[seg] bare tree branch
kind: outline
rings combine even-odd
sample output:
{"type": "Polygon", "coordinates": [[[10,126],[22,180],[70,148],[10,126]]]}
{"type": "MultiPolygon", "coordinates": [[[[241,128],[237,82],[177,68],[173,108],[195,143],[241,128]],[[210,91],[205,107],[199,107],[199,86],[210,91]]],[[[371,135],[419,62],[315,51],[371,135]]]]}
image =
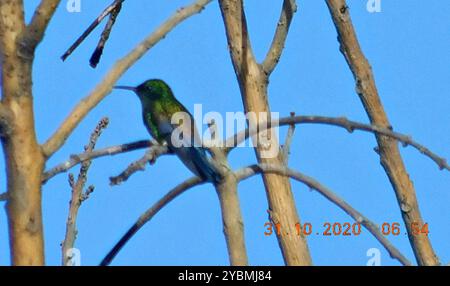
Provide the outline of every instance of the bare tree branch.
{"type": "MultiPolygon", "coordinates": [[[[321,124],[341,127],[350,132],[357,130],[373,133],[377,133],[394,138],[403,144],[403,146],[412,146],[424,155],[430,158],[438,165],[440,169],[444,169],[450,171],[450,167],[445,159],[433,152],[425,146],[413,140],[411,136],[406,135],[386,129],[371,125],[349,120],[344,117],[305,116],[293,116],[282,118],[278,120],[273,120],[272,124],[258,126],[259,132],[265,128],[270,128],[272,125],[279,126],[303,124],[321,124]]],[[[89,152],[85,152],[75,155],[71,155],[69,159],[45,172],[43,176],[43,182],[45,183],[51,178],[58,174],[65,172],[83,161],[106,156],[110,156],[150,147],[152,146],[152,142],[147,140],[142,140],[104,148],[89,152]]],[[[222,145],[228,151],[237,146],[248,138],[254,134],[247,129],[241,131],[227,139],[222,145]]]]}
{"type": "Polygon", "coordinates": [[[425,146],[416,141],[410,136],[395,132],[391,129],[349,120],[344,117],[307,116],[296,116],[292,117],[285,117],[278,120],[273,120],[269,124],[264,123],[259,125],[253,130],[245,129],[226,139],[225,145],[228,152],[235,147],[256,133],[273,126],[282,126],[294,124],[322,124],[340,127],[344,128],[351,133],[355,130],[358,130],[386,136],[395,139],[403,144],[403,146],[411,146],[435,162],[441,170],[447,169],[446,170],[450,171],[450,167],[445,158],[441,157],[425,146]]]}
{"type": "MultiPolygon", "coordinates": [[[[66,230],[65,237],[62,243],[62,265],[70,265],[71,256],[77,234],[76,224],[77,220],[78,212],[82,202],[93,192],[95,186],[89,186],[85,192],[83,192],[87,179],[87,174],[91,164],[91,160],[82,161],[77,181],[75,182],[73,174],[69,174],[69,184],[72,190],[72,194],[69,206],[69,212],[66,224],[66,230]]],[[[85,146],[85,151],[92,152],[102,132],[107,126],[109,122],[108,118],[105,117],[100,121],[91,135],[88,145],[85,146]]]]}
{"type": "Polygon", "coordinates": [[[146,151],[145,155],[136,161],[131,163],[126,169],[116,176],[110,177],[110,185],[117,185],[127,180],[130,176],[138,171],[143,171],[147,162],[153,164],[159,156],[170,153],[170,152],[167,146],[153,144],[153,146],[146,151]]]}
{"type": "Polygon", "coordinates": [[[115,64],[114,66],[92,92],[79,103],[72,111],[62,124],[50,138],[43,144],[42,149],[47,158],[59,150],[66,140],[81,121],[111,90],[113,85],[120,77],[127,70],[151,48],[171,31],[177,25],[187,18],[201,11],[211,0],[197,0],[196,2],[182,9],[178,9],[174,15],[172,16],[129,53],[115,64]]]}
{"type": "Polygon", "coordinates": [[[246,72],[248,72],[250,63],[254,65],[257,64],[249,38],[246,17],[242,0],[219,0],[222,14],[228,39],[229,50],[235,70],[239,77],[244,76],[246,72]]]}
{"type": "Polygon", "coordinates": [[[30,24],[26,28],[23,38],[22,37],[23,42],[21,43],[22,47],[22,53],[26,53],[28,57],[32,57],[37,46],[42,40],[46,29],[61,0],[42,0],[38,7],[36,9],[30,24]]]}
{"type": "Polygon", "coordinates": [[[109,265],[114,258],[123,247],[134,235],[142,226],[153,218],[160,210],[174,199],[187,190],[192,188],[203,183],[203,181],[198,177],[193,177],[180,184],[170,191],[150,208],[143,213],[133,225],[119,241],[109,252],[101,262],[100,265],[103,266],[109,265]]]}
{"type": "Polygon", "coordinates": [[[110,35],[112,28],[115,23],[117,17],[121,10],[122,5],[122,1],[119,0],[119,4],[116,7],[111,13],[108,21],[102,33],[98,44],[91,57],[89,62],[90,62],[91,67],[95,68],[99,62],[105,45],[110,35]]]}
{"type": "MultiPolygon", "coordinates": [[[[380,231],[376,224],[371,221],[347,203],[317,181],[299,172],[290,169],[286,167],[268,164],[259,164],[243,168],[234,172],[235,179],[239,182],[257,174],[264,172],[276,173],[284,176],[288,176],[303,183],[312,189],[317,191],[326,198],[343,210],[359,223],[363,225],[386,249],[393,259],[397,259],[402,265],[411,265],[411,262],[397,249],[390,243],[380,231]]],[[[176,197],[182,193],[202,183],[201,179],[197,177],[192,177],[179,185],[168,193],[144,213],[139,218],[136,222],[126,233],[104,258],[100,264],[101,266],[109,265],[114,258],[123,247],[137,232],[143,225],[151,220],[159,211],[176,197]]]]}
{"type": "MultiPolygon", "coordinates": [[[[87,37],[103,20],[106,17],[111,14],[115,11],[120,10],[120,8],[124,0],[114,0],[114,2],[104,9],[104,10],[91,24],[83,33],[61,57],[61,58],[64,62],[73,52],[87,37]]],[[[110,34],[107,31],[108,35],[110,34]]],[[[106,32],[106,27],[105,30],[106,32]]]]}
{"type": "MultiPolygon", "coordinates": [[[[338,34],[338,40],[340,44],[340,49],[346,60],[348,65],[354,76],[356,85],[356,90],[372,124],[384,128],[390,129],[391,125],[384,109],[378,93],[372,69],[359,44],[355,30],[353,26],[348,7],[345,0],[326,0],[331,15],[338,34]]],[[[440,263],[434,251],[429,237],[414,235],[413,225],[417,224],[422,225],[424,224],[419,208],[414,186],[408,174],[398,148],[397,142],[392,138],[380,134],[376,134],[381,165],[383,166],[388,177],[395,192],[400,210],[407,229],[409,239],[417,261],[419,265],[439,265],[440,263]]]]}
{"type": "Polygon", "coordinates": [[[43,183],[46,183],[50,179],[56,175],[61,173],[66,172],[73,167],[84,161],[106,156],[113,156],[113,155],[125,153],[140,149],[147,148],[152,146],[152,141],[146,140],[137,141],[108,147],[102,149],[94,150],[90,152],[85,152],[75,155],[71,155],[69,159],[65,162],[61,163],[47,171],[43,175],[43,183]]]}
{"type": "Polygon", "coordinates": [[[240,181],[262,172],[272,172],[290,177],[305,184],[310,188],[318,192],[334,204],[336,205],[352,217],[356,221],[364,226],[386,249],[392,258],[397,259],[402,265],[411,265],[411,262],[397,249],[392,245],[380,231],[378,226],[350,205],[327,188],[314,179],[301,173],[285,167],[266,164],[258,164],[238,170],[235,174],[239,181],[240,181]]]}
{"type": "Polygon", "coordinates": [[[248,259],[245,241],[244,226],[238,194],[237,185],[238,182],[228,162],[227,154],[220,148],[214,147],[210,149],[213,158],[212,162],[215,164],[216,168],[221,174],[222,180],[214,185],[219,199],[222,219],[223,231],[227,246],[229,261],[231,266],[244,266],[248,265],[248,259]]]}
{"type": "Polygon", "coordinates": [[[297,9],[296,0],[284,0],[281,14],[279,19],[274,37],[270,48],[262,64],[262,67],[266,75],[270,75],[276,66],[281,56],[286,40],[290,26],[293,16],[297,9]]]}

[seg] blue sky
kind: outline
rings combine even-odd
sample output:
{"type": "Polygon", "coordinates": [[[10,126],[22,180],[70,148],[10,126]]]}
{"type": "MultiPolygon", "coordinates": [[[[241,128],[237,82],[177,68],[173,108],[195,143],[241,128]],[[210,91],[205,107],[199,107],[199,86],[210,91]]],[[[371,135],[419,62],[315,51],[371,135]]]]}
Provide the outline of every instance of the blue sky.
{"type": "MultiPolygon", "coordinates": [[[[348,2],[361,45],[372,66],[381,98],[395,130],[410,135],[445,158],[450,158],[450,88],[448,84],[450,60],[448,31],[450,7],[441,1],[382,1],[382,12],[368,14],[365,1],[357,0],[348,2]]],[[[96,30],[65,63],[59,57],[110,2],[81,0],[81,13],[70,13],[65,9],[67,0],[63,0],[36,55],[33,87],[38,138],[42,142],[51,135],[75,104],[97,84],[117,59],[123,56],[178,8],[192,1],[126,1],[108,42],[97,70],[90,68],[88,62],[102,29],[96,30]]],[[[355,91],[353,78],[338,48],[335,31],[325,1],[299,1],[299,9],[293,21],[283,56],[270,81],[269,98],[272,110],[284,116],[293,111],[300,115],[346,116],[353,120],[369,122],[355,91]]],[[[230,112],[243,111],[239,90],[229,56],[218,3],[214,1],[202,13],[185,21],[149,52],[119,80],[120,84],[136,85],[149,78],[161,78],[169,83],[179,100],[192,112],[195,103],[202,103],[204,111],[230,112]]],[[[316,178],[378,224],[402,222],[394,193],[373,149],[377,145],[373,135],[359,132],[351,134],[334,126],[297,126],[290,159],[291,167],[316,178]]],[[[145,151],[141,150],[127,154],[95,160],[90,170],[88,184],[95,184],[96,190],[80,209],[76,246],[81,252],[81,264],[96,265],[139,215],[174,186],[192,175],[175,157],[164,156],[156,164],[135,175],[123,185],[110,187],[108,177],[119,174],[131,161],[140,157],[145,151]]],[[[114,261],[113,265],[227,265],[228,259],[222,229],[219,205],[216,193],[210,185],[203,185],[183,194],[164,209],[131,240],[114,261]]],[[[449,263],[450,214],[448,209],[450,173],[439,170],[433,162],[412,148],[402,148],[401,153],[414,184],[424,220],[429,224],[431,242],[442,262],[449,263]]],[[[114,91],[82,122],[64,146],[48,163],[50,167],[81,151],[96,123],[104,116],[109,116],[110,124],[97,144],[97,148],[148,138],[148,134],[142,123],[139,100],[131,94],[114,91]]],[[[267,203],[261,177],[254,177],[239,184],[249,262],[253,265],[283,265],[275,235],[264,237],[267,203]]],[[[382,265],[398,265],[364,228],[361,235],[352,237],[311,235],[307,239],[315,265],[365,265],[368,259],[366,253],[369,248],[380,248],[382,265]]],[[[67,181],[67,174],[56,176],[44,186],[43,205],[45,232],[46,263],[59,266],[61,259],[60,244],[64,236],[70,191],[67,181]]],[[[291,182],[301,222],[310,222],[315,230],[322,231],[326,222],[353,223],[352,219],[317,193],[296,182],[291,182]]],[[[245,5],[253,48],[258,59],[263,59],[273,36],[282,1],[247,0],[245,5]]],[[[231,166],[238,168],[255,162],[254,153],[250,148],[237,148],[230,156],[231,166]]],[[[0,211],[0,265],[9,264],[6,215],[0,211]]],[[[410,260],[414,258],[402,223],[402,235],[388,237],[410,260]]],[[[26,1],[28,19],[38,1],[26,1]]],[[[2,172],[0,188],[6,189],[5,176],[2,172]]],[[[282,139],[287,129],[282,128],[280,134],[282,139]]],[[[0,168],[4,169],[3,157],[0,168]]]]}

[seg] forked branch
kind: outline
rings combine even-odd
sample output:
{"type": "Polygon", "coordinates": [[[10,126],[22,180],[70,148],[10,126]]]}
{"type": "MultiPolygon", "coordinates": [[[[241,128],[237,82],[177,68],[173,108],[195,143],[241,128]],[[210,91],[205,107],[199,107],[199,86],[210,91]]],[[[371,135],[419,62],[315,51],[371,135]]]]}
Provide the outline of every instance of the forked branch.
{"type": "Polygon", "coordinates": [[[38,7],[36,9],[32,18],[31,23],[27,26],[21,43],[22,49],[22,53],[27,53],[26,57],[32,57],[37,46],[42,40],[44,36],[45,31],[57,8],[61,1],[62,0],[42,0],[38,7]]]}
{"type": "MultiPolygon", "coordinates": [[[[105,43],[108,37],[115,20],[115,18],[119,12],[122,4],[125,0],[114,0],[114,2],[104,9],[104,10],[91,24],[75,42],[69,48],[61,57],[64,62],[75,50],[103,20],[103,19],[109,15],[114,15],[108,23],[102,35],[99,45],[103,42],[101,49],[102,50],[105,43]],[[104,35],[106,33],[105,39],[103,41],[104,35]]],[[[97,53],[101,52],[96,49],[97,53]]],[[[92,55],[94,56],[96,52],[92,55]]],[[[99,60],[99,55],[98,58],[99,60]]]]}

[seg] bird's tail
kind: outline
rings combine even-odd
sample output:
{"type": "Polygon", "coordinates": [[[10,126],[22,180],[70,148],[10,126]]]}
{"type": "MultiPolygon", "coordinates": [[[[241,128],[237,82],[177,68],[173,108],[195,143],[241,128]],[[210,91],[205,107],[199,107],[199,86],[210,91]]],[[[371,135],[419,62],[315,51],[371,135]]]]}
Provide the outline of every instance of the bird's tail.
{"type": "Polygon", "coordinates": [[[188,149],[190,149],[192,153],[191,156],[192,159],[197,171],[196,173],[201,177],[206,180],[215,184],[219,183],[221,181],[222,177],[214,166],[209,160],[204,148],[198,147],[192,147],[188,149]]]}

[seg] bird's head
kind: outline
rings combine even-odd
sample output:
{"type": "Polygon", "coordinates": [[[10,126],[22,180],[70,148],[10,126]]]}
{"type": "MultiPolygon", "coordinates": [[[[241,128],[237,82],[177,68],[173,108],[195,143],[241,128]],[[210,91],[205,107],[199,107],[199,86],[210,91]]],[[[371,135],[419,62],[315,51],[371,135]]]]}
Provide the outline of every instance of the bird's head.
{"type": "Polygon", "coordinates": [[[156,101],[164,99],[169,99],[173,98],[173,94],[170,88],[167,83],[162,80],[158,79],[151,79],[144,82],[136,87],[124,86],[115,86],[114,89],[121,89],[130,90],[136,93],[142,102],[151,101],[156,101]]]}

